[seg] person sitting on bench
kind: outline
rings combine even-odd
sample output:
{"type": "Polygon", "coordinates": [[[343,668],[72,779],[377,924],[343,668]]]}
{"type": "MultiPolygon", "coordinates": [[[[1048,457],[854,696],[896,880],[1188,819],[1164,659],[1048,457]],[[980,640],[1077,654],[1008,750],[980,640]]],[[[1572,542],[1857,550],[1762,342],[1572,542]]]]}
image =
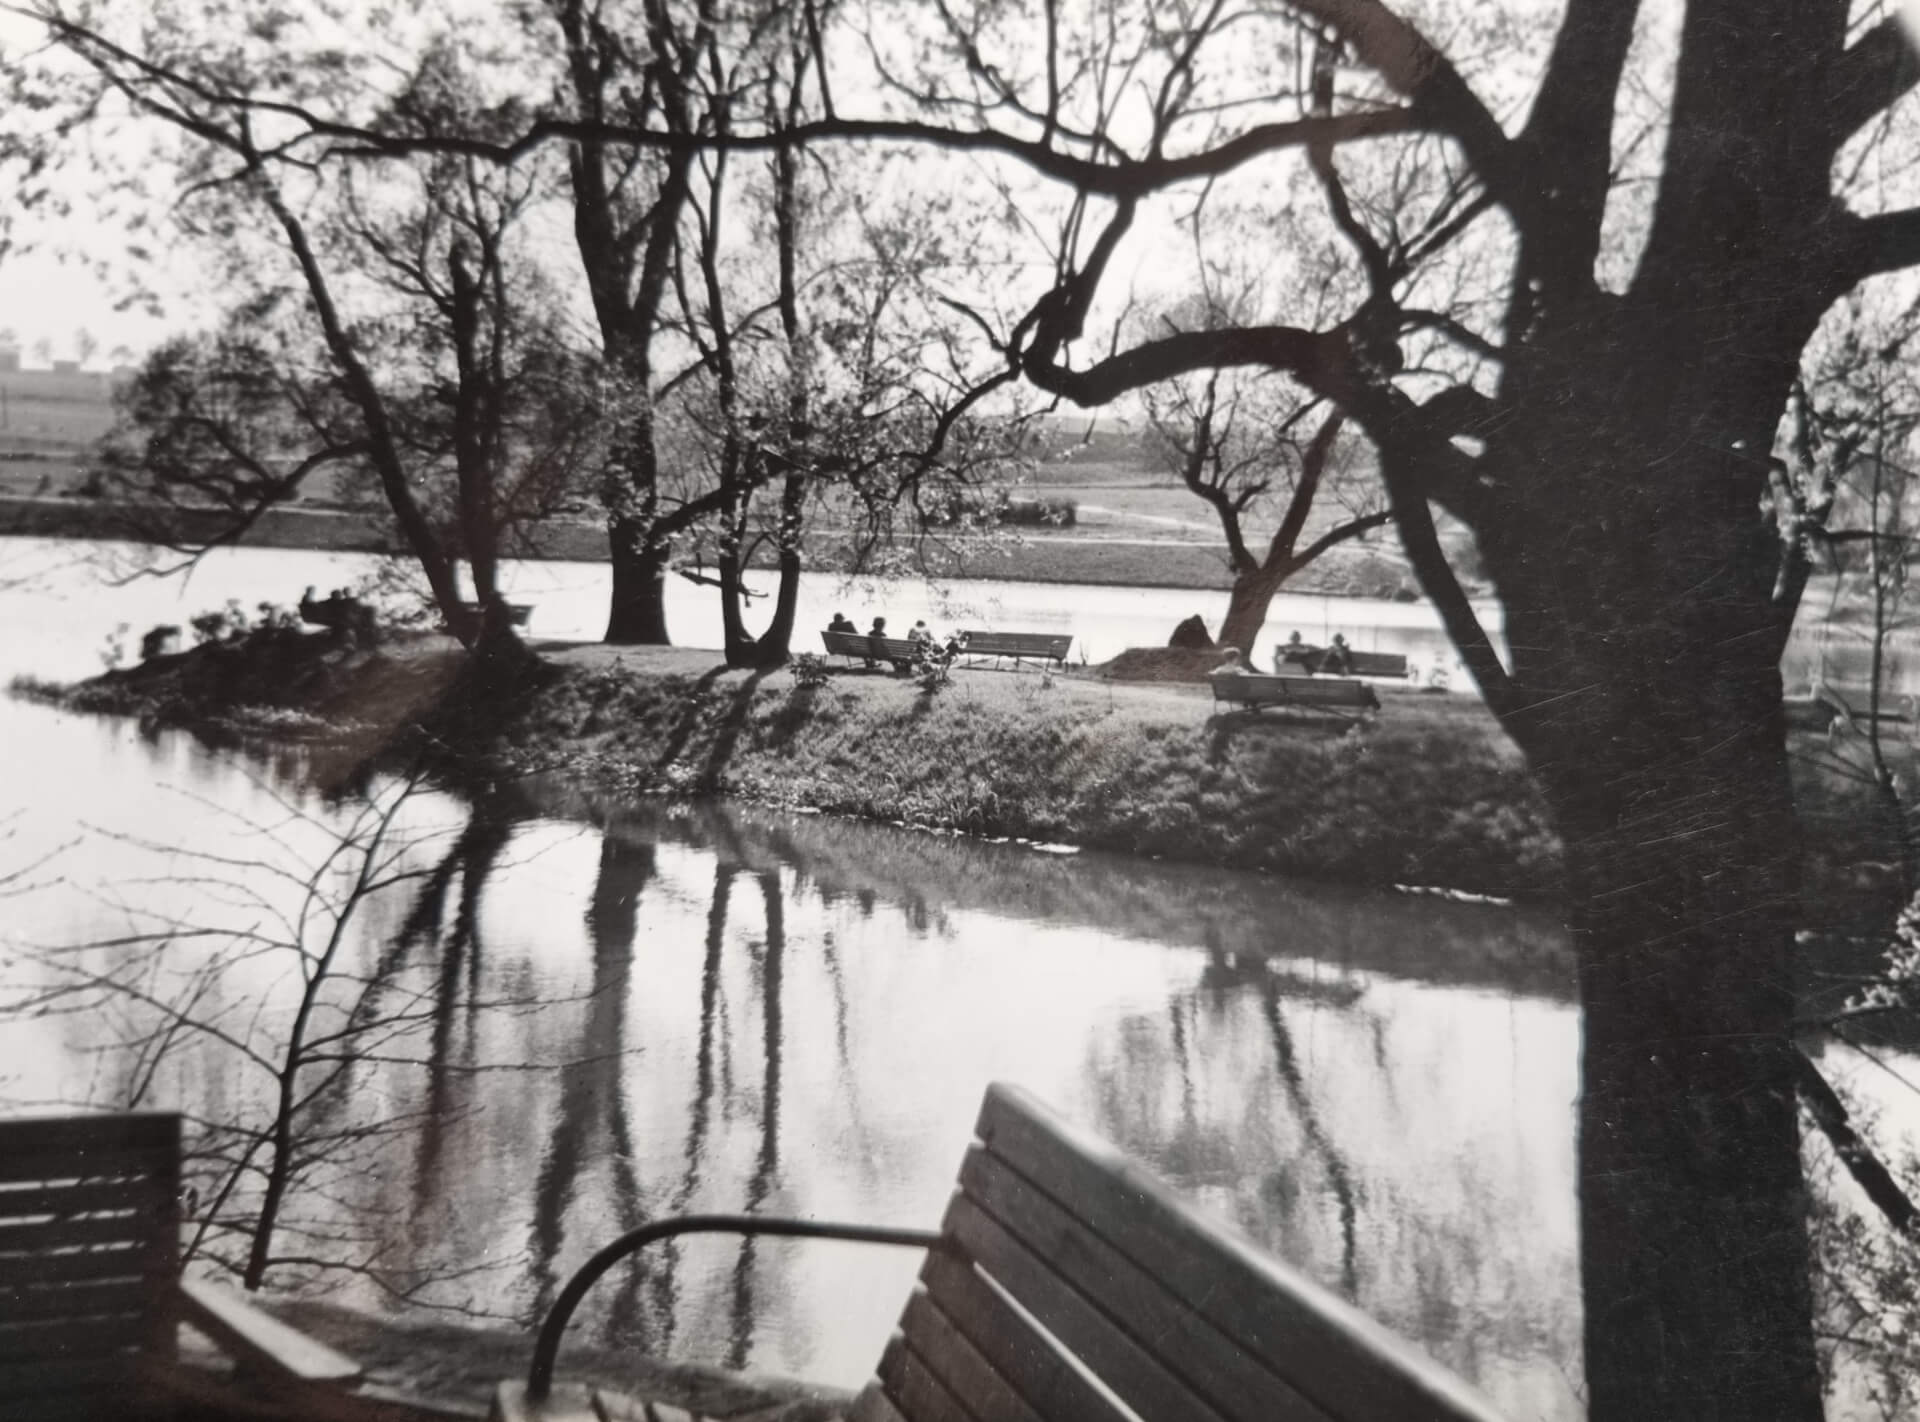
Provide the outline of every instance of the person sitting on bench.
{"type": "Polygon", "coordinates": [[[857,633],[857,626],[842,613],[836,611],[828,626],[828,631],[836,633],[857,633]]]}
{"type": "Polygon", "coordinates": [[[1331,645],[1323,655],[1318,671],[1329,674],[1350,675],[1353,669],[1353,662],[1351,650],[1342,634],[1334,634],[1331,645]]]}
{"type": "Polygon", "coordinates": [[[897,674],[905,675],[912,669],[909,661],[891,658],[884,645],[887,639],[886,620],[883,616],[876,616],[869,633],[869,655],[866,662],[867,668],[876,668],[881,661],[888,661],[897,674]]]}

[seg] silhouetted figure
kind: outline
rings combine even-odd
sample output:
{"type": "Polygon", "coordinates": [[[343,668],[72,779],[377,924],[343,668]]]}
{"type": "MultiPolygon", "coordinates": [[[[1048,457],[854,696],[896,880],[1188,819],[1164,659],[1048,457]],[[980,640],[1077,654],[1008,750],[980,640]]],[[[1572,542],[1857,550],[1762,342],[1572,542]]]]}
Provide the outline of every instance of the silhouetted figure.
{"type": "Polygon", "coordinates": [[[326,628],[347,643],[372,640],[375,629],[375,616],[372,608],[344,589],[335,589],[326,600],[315,599],[313,586],[309,586],[301,598],[299,611],[303,621],[326,628]]]}
{"type": "Polygon", "coordinates": [[[865,665],[870,668],[877,667],[881,661],[888,662],[896,674],[906,675],[913,665],[910,661],[897,658],[889,654],[884,644],[887,639],[885,618],[876,616],[869,634],[869,655],[865,665]]]}
{"type": "Polygon", "coordinates": [[[828,630],[837,633],[853,633],[858,631],[856,625],[842,613],[836,612],[829,623],[828,630]]]}
{"type": "Polygon", "coordinates": [[[1353,667],[1351,650],[1342,634],[1335,634],[1331,645],[1322,658],[1320,671],[1331,674],[1351,674],[1353,667]]]}

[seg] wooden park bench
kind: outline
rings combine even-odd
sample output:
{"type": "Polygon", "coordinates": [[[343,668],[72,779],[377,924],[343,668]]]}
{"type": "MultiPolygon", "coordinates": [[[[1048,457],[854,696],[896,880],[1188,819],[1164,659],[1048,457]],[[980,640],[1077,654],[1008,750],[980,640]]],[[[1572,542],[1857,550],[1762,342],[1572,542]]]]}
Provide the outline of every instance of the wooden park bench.
{"type": "Polygon", "coordinates": [[[1248,706],[1256,712],[1268,705],[1348,715],[1380,710],[1380,704],[1373,688],[1360,680],[1319,677],[1277,676],[1248,673],[1224,673],[1210,676],[1214,702],[1248,706]]]}
{"type": "MultiPolygon", "coordinates": [[[[1406,655],[1352,650],[1348,651],[1349,666],[1345,675],[1406,680],[1411,673],[1406,655]]],[[[1319,674],[1330,649],[1312,646],[1283,646],[1275,651],[1275,672],[1284,674],[1288,667],[1297,667],[1311,675],[1319,674]]]]}
{"type": "Polygon", "coordinates": [[[602,1250],[568,1283],[542,1326],[528,1380],[501,1385],[492,1411],[497,1422],[578,1422],[621,1413],[618,1401],[578,1387],[550,1388],[561,1332],[587,1287],[617,1261],[647,1243],[685,1233],[725,1229],[908,1245],[927,1250],[924,1265],[872,1383],[854,1401],[849,1422],[1328,1422],[1497,1422],[1497,1414],[1470,1387],[1368,1317],[1180,1202],[1166,1187],[1098,1139],[1064,1122],[1019,1089],[997,1084],[989,1090],[940,1232],[880,1230],[734,1216],[689,1217],[645,1226],[602,1250]]]}
{"type": "Polygon", "coordinates": [[[997,663],[1001,660],[1012,660],[1017,667],[1024,659],[1064,666],[1073,638],[1071,634],[1062,635],[1039,633],[968,631],[963,634],[968,641],[962,654],[966,659],[991,658],[997,663]]]}
{"type": "MultiPolygon", "coordinates": [[[[527,626],[534,608],[534,604],[509,602],[505,604],[510,624],[517,627],[527,626]]],[[[483,607],[479,602],[464,601],[460,605],[465,613],[474,616],[479,616],[483,607]]]]}
{"type": "Polygon", "coordinates": [[[244,1414],[232,1388],[217,1374],[180,1365],[177,1327],[186,1322],[220,1348],[251,1380],[252,1406],[264,1395],[291,1416],[343,1416],[339,1405],[362,1374],[357,1364],[274,1319],[228,1288],[179,1278],[180,1118],[163,1112],[0,1120],[0,1420],[167,1416],[182,1402],[205,1410],[194,1415],[244,1414]]]}
{"type": "Polygon", "coordinates": [[[874,638],[868,634],[856,632],[836,632],[823,630],[821,634],[826,653],[860,661],[879,660],[891,663],[911,665],[919,658],[918,643],[902,638],[874,638]]]}

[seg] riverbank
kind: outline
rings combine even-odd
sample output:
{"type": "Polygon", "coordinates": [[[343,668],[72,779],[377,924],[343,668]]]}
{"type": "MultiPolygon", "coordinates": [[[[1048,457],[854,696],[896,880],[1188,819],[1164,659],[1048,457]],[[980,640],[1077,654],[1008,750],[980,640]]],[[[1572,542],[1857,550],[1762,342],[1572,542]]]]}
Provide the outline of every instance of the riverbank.
{"type": "Polygon", "coordinates": [[[372,653],[338,651],[322,637],[294,633],[156,658],[55,694],[69,708],[130,715],[229,741],[305,742],[310,758],[338,769],[418,743],[413,727],[434,726],[433,753],[470,774],[562,776],[610,793],[723,794],[878,821],[1374,884],[1436,885],[1497,896],[1547,896],[1555,886],[1559,849],[1520,758],[1484,711],[1469,700],[1383,686],[1384,711],[1363,725],[1241,712],[1217,716],[1204,686],[1119,684],[1084,676],[963,669],[935,693],[910,681],[849,668],[808,686],[791,672],[727,672],[711,651],[567,645],[540,648],[554,672],[547,683],[448,731],[444,704],[461,660],[444,638],[418,637],[372,653]]]}
{"type": "MultiPolygon", "coordinates": [[[[287,632],[173,654],[64,688],[28,687],[28,693],[79,711],[133,715],[149,725],[187,728],[216,742],[303,746],[312,773],[342,779],[370,760],[426,753],[451,775],[558,778],[604,794],[729,795],[780,806],[995,838],[1012,838],[1378,886],[1432,887],[1507,898],[1550,899],[1559,889],[1560,845],[1522,759],[1478,700],[1380,684],[1381,712],[1360,722],[1216,710],[1205,685],[1115,683],[1095,674],[961,669],[941,688],[858,668],[830,668],[820,677],[727,670],[711,650],[543,643],[544,678],[482,708],[454,706],[463,659],[451,640],[418,634],[373,651],[342,651],[322,635],[287,632]]],[[[1795,731],[1795,767],[1814,889],[1836,902],[1885,898],[1893,875],[1866,784],[1816,728],[1795,731]]]]}

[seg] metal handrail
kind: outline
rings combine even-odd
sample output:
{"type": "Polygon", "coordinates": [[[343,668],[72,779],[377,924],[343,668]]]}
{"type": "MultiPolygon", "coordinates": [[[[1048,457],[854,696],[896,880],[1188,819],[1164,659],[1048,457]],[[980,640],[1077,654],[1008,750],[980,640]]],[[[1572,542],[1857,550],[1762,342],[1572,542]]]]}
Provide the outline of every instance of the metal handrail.
{"type": "Polygon", "coordinates": [[[617,1261],[653,1242],[685,1234],[716,1232],[798,1238],[822,1238],[928,1249],[939,1247],[942,1237],[935,1231],[840,1224],[739,1214],[701,1214],[663,1220],[636,1228],[599,1250],[573,1274],[542,1321],[528,1375],[526,1394],[530,1402],[543,1402],[550,1390],[561,1337],[577,1306],[594,1283],[617,1261]]]}

